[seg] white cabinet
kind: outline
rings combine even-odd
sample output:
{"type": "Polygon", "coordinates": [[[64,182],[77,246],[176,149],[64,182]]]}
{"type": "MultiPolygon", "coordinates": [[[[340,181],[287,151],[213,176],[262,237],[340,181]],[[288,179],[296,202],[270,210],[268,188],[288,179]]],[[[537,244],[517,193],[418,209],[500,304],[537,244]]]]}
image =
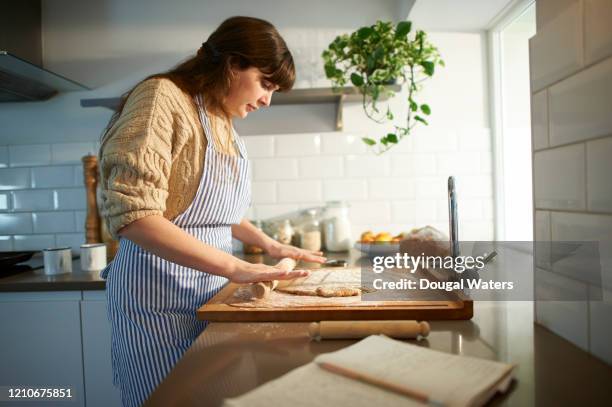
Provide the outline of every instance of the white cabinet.
{"type": "Polygon", "coordinates": [[[70,388],[74,399],[70,401],[41,401],[39,405],[44,404],[73,407],[85,405],[85,401],[81,344],[80,303],[81,291],[65,292],[0,293],[0,326],[2,330],[0,337],[0,386],[60,388],[70,388]]]}
{"type": "Polygon", "coordinates": [[[41,401],[40,405],[66,406],[107,407],[121,406],[119,391],[113,385],[112,381],[110,324],[107,317],[105,291],[10,292],[0,293],[0,326],[2,330],[0,337],[0,386],[60,388],[71,388],[74,397],[72,401],[41,401]]]}
{"type": "Polygon", "coordinates": [[[106,305],[105,291],[83,291],[83,300],[81,304],[82,339],[84,366],[84,376],[86,392],[86,407],[103,407],[122,406],[119,392],[112,382],[112,369],[110,348],[111,347],[110,324],[108,320],[106,305]]]}

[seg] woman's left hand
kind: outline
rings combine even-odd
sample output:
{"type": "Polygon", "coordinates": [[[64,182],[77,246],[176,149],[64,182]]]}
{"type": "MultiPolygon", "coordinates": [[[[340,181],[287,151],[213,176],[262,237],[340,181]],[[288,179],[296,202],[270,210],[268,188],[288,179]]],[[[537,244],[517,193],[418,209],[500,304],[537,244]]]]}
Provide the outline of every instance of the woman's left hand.
{"type": "Polygon", "coordinates": [[[319,251],[312,251],[303,249],[290,245],[286,245],[276,242],[276,244],[271,245],[267,250],[268,254],[272,257],[277,258],[283,258],[287,257],[292,258],[296,260],[301,260],[305,262],[324,263],[327,259],[323,257],[323,253],[319,251]]]}

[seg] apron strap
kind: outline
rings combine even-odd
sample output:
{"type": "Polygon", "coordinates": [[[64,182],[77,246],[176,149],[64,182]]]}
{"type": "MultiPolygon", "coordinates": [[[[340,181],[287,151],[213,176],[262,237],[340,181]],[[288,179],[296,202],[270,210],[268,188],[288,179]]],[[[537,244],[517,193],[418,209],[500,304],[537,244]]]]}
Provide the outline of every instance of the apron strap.
{"type": "Polygon", "coordinates": [[[198,111],[201,123],[204,131],[208,146],[211,146],[211,148],[214,148],[214,144],[212,138],[212,129],[204,103],[201,95],[197,95],[195,99],[196,99],[196,103],[198,107],[198,111]]]}
{"type": "MultiPolygon", "coordinates": [[[[198,107],[199,116],[203,127],[206,139],[209,146],[214,149],[214,143],[212,139],[212,127],[205,106],[202,95],[200,94],[196,96],[196,103],[198,107]]],[[[233,144],[236,150],[242,158],[247,159],[246,151],[246,147],[243,142],[239,138],[237,133],[232,125],[233,144]]]]}
{"type": "Polygon", "coordinates": [[[234,137],[234,144],[242,159],[247,159],[247,153],[246,146],[243,139],[240,137],[232,125],[232,129],[234,137]]]}

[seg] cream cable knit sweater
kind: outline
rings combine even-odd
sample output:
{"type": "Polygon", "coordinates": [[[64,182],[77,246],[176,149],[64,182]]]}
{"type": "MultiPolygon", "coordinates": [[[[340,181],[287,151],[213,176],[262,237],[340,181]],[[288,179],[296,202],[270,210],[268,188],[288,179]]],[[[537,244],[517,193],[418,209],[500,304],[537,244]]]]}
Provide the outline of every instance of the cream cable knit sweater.
{"type": "MultiPolygon", "coordinates": [[[[207,142],[200,121],[197,109],[191,97],[167,79],[149,79],[138,85],[128,99],[121,114],[104,139],[99,152],[99,159],[102,215],[106,220],[111,235],[116,238],[119,229],[140,218],[152,215],[162,215],[170,220],[185,211],[195,197],[202,173],[207,142]]],[[[228,154],[236,154],[232,143],[225,142],[231,133],[221,125],[222,119],[210,115],[212,123],[215,147],[228,154]],[[222,148],[228,145],[232,146],[229,151],[222,148]]]]}

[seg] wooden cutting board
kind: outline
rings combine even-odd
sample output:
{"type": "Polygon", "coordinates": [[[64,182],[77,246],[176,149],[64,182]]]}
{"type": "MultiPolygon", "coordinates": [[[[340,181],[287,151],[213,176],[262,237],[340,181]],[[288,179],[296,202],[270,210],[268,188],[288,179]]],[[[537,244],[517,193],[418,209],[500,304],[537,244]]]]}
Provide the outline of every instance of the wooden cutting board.
{"type": "MultiPolygon", "coordinates": [[[[294,295],[273,291],[268,298],[261,300],[250,298],[250,292],[247,286],[230,283],[197,311],[197,319],[218,322],[304,322],[328,320],[467,320],[473,317],[473,303],[460,292],[435,291],[435,295],[423,291],[408,293],[409,297],[395,299],[391,301],[365,301],[360,297],[340,297],[326,298],[294,295]]],[[[324,269],[312,273],[326,272],[324,269]]],[[[430,277],[437,279],[433,272],[430,277]]],[[[366,293],[363,298],[368,298],[366,293]]]]}

